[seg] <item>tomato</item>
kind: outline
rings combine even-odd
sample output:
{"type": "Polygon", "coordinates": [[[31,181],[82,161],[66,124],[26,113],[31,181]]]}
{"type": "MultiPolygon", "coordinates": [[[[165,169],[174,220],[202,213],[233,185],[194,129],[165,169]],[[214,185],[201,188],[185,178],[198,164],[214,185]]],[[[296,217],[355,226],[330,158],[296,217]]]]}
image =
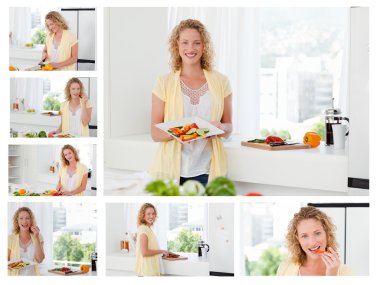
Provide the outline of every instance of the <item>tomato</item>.
{"type": "Polygon", "coordinates": [[[246,196],[264,196],[260,193],[254,192],[249,192],[244,195],[246,196]]]}

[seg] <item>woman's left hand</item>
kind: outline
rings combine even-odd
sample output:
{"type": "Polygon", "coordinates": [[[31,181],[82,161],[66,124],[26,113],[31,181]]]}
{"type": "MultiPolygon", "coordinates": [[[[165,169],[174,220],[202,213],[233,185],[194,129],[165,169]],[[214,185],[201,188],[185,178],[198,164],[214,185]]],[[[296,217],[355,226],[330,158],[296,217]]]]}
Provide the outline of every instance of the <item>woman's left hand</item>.
{"type": "Polygon", "coordinates": [[[86,93],[81,93],[81,95],[80,96],[83,103],[86,103],[88,100],[89,99],[86,93]]]}
{"type": "Polygon", "coordinates": [[[59,68],[59,63],[54,62],[50,62],[50,63],[53,67],[55,69],[59,68]]]}
{"type": "Polygon", "coordinates": [[[30,227],[32,228],[30,228],[35,237],[38,237],[40,232],[40,228],[39,230],[38,226],[34,225],[32,226],[30,227]]]}
{"type": "Polygon", "coordinates": [[[323,262],[325,263],[326,267],[326,276],[335,276],[339,273],[338,272],[340,265],[340,259],[338,254],[333,248],[329,247],[327,252],[326,250],[321,256],[323,262]]]}
{"type": "Polygon", "coordinates": [[[72,194],[73,196],[72,191],[66,191],[62,192],[62,195],[65,196],[72,196],[72,194]]]}

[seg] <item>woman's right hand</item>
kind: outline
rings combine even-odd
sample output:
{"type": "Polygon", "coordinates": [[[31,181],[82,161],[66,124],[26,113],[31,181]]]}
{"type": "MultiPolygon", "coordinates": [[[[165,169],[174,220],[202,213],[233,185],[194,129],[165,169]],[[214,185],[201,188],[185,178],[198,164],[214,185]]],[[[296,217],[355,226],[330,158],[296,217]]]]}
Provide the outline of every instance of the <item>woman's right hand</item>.
{"type": "Polygon", "coordinates": [[[161,252],[163,256],[164,257],[165,257],[169,256],[170,252],[166,250],[161,250],[161,252]]]}
{"type": "Polygon", "coordinates": [[[59,132],[55,131],[50,131],[48,134],[48,136],[53,136],[59,132]]]}
{"type": "Polygon", "coordinates": [[[48,56],[46,51],[44,50],[42,53],[41,59],[40,63],[42,63],[46,60],[48,56]]]}

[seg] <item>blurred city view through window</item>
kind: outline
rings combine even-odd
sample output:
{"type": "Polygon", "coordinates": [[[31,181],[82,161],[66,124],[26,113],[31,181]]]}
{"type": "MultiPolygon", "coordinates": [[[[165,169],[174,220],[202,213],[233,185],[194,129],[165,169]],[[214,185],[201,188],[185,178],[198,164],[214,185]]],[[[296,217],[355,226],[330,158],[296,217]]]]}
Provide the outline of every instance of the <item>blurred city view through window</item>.
{"type": "Polygon", "coordinates": [[[288,225],[293,216],[304,204],[295,202],[293,203],[288,202],[284,203],[243,203],[241,209],[241,234],[244,251],[245,275],[266,276],[271,276],[276,275],[278,267],[282,261],[289,257],[285,239],[288,225]]]}
{"type": "Polygon", "coordinates": [[[197,253],[198,240],[204,239],[207,220],[206,221],[207,205],[205,204],[182,204],[178,203],[169,205],[169,226],[167,234],[167,240],[168,250],[178,252],[197,253]]]}
{"type": "Polygon", "coordinates": [[[260,79],[260,128],[262,136],[281,132],[282,136],[295,139],[301,139],[305,132],[312,130],[319,132],[323,138],[323,111],[331,107],[333,96],[335,107],[338,107],[338,103],[345,94],[341,94],[341,87],[344,71],[344,57],[347,52],[347,45],[348,9],[344,8],[262,8],[260,12],[260,38],[261,56],[260,79]]]}
{"type": "Polygon", "coordinates": [[[64,266],[79,266],[83,264],[90,264],[91,260],[90,256],[92,252],[96,252],[97,228],[97,210],[95,204],[85,203],[70,204],[62,203],[53,203],[53,257],[55,265],[64,266]]]}

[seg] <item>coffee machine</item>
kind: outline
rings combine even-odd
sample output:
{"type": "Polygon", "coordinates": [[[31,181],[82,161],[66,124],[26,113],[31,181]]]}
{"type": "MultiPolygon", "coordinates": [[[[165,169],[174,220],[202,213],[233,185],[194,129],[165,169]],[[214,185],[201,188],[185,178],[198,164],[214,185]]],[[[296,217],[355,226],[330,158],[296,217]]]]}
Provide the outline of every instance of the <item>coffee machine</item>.
{"type": "Polygon", "coordinates": [[[203,259],[207,259],[207,254],[209,251],[209,245],[204,242],[203,240],[199,240],[198,243],[198,257],[203,259]]]}
{"type": "MultiPolygon", "coordinates": [[[[350,122],[348,118],[342,116],[342,112],[338,108],[334,108],[334,97],[332,100],[332,108],[325,110],[324,114],[325,118],[326,141],[326,145],[334,145],[333,130],[332,126],[335,124],[340,124],[344,121],[350,122]]],[[[347,136],[348,134],[348,130],[346,134],[347,136]]]]}

